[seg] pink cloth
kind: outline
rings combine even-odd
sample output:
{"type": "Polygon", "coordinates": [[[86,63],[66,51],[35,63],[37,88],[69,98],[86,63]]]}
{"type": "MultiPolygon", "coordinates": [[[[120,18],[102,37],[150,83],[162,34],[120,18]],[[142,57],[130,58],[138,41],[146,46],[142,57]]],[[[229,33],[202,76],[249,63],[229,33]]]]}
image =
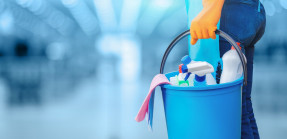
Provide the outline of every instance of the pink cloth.
{"type": "Polygon", "coordinates": [[[147,113],[148,115],[149,109],[148,111],[149,106],[149,102],[152,94],[157,86],[164,84],[170,84],[169,80],[167,78],[164,74],[157,74],[153,79],[151,83],[150,88],[148,94],[143,103],[135,119],[137,122],[141,122],[145,117],[147,113]]]}

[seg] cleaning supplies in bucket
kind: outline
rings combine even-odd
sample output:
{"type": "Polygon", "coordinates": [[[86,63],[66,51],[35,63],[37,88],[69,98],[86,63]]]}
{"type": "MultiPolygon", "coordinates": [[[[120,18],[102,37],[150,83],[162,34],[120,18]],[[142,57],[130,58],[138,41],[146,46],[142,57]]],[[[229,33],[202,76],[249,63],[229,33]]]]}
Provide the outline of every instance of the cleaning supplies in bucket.
{"type": "Polygon", "coordinates": [[[187,81],[186,77],[189,78],[186,76],[190,76],[186,74],[188,73],[179,73],[178,78],[178,82],[179,86],[189,86],[189,82],[187,81]]]}
{"type": "MultiPolygon", "coordinates": [[[[160,74],[157,74],[152,80],[149,91],[135,119],[138,122],[143,121],[147,115],[148,126],[152,129],[153,115],[153,111],[155,88],[159,85],[161,88],[163,101],[166,121],[168,136],[169,139],[188,139],[192,138],[196,139],[200,138],[205,139],[239,139],[241,134],[241,95],[243,79],[246,86],[247,81],[246,66],[246,60],[235,43],[235,41],[222,31],[216,30],[217,34],[228,40],[231,44],[235,45],[237,51],[242,61],[244,72],[244,78],[232,82],[224,84],[220,84],[204,87],[181,87],[170,85],[173,82],[179,86],[178,78],[182,79],[189,82],[189,86],[191,86],[190,81],[193,82],[196,75],[193,71],[188,73],[189,69],[182,70],[182,67],[189,67],[186,65],[193,63],[197,63],[197,62],[190,60],[190,62],[182,61],[183,64],[179,67],[179,72],[171,72],[164,75],[164,68],[167,57],[169,53],[178,41],[189,34],[189,29],[179,36],[170,44],[163,57],[160,69],[160,74]]],[[[208,72],[204,72],[206,84],[208,84],[209,76],[213,78],[208,72]]],[[[216,77],[220,78],[220,74],[216,77]]],[[[206,71],[208,71],[208,65],[206,71]]]]}
{"type": "Polygon", "coordinates": [[[193,82],[192,82],[194,77],[193,75],[189,76],[191,75],[187,75],[190,73],[178,73],[180,74],[173,76],[175,77],[170,77],[170,82],[172,85],[179,86],[193,86],[193,82]]]}
{"type": "Polygon", "coordinates": [[[211,85],[215,85],[216,83],[215,78],[214,80],[213,76],[209,73],[202,76],[196,75],[195,74],[194,82],[194,86],[202,86],[211,85]]]}
{"type": "Polygon", "coordinates": [[[171,85],[178,86],[183,86],[181,87],[188,86],[194,86],[194,82],[193,81],[195,76],[193,76],[195,75],[190,73],[189,77],[185,72],[185,74],[181,73],[180,73],[179,74],[172,77],[170,77],[170,81],[171,85]],[[183,77],[185,76],[185,78],[181,78],[183,77]]]}
{"type": "MultiPolygon", "coordinates": [[[[238,79],[242,76],[243,72],[243,69],[240,58],[237,53],[234,47],[232,45],[231,50],[230,50],[225,53],[222,58],[223,64],[223,68],[222,73],[220,79],[220,84],[234,81],[238,79]]],[[[243,55],[245,59],[246,61],[246,59],[245,55],[243,55]]],[[[240,43],[236,43],[238,44],[239,47],[240,45],[240,43]]],[[[241,50],[241,47],[240,48],[241,50]]]]}
{"type": "Polygon", "coordinates": [[[170,80],[172,85],[187,86],[199,86],[212,85],[217,83],[211,74],[213,71],[214,73],[214,69],[212,65],[206,62],[198,61],[192,61],[190,57],[187,55],[181,59],[181,62],[184,64],[179,65],[179,75],[174,77],[171,77],[170,80]],[[180,85],[183,83],[185,85],[180,85]],[[184,79],[183,77],[184,75],[184,79]]]}

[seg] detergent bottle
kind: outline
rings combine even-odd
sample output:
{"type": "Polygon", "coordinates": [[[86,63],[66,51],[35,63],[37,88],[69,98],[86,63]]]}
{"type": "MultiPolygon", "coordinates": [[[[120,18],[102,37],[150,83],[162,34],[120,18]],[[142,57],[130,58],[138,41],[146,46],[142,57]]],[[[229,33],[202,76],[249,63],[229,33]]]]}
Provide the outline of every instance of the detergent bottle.
{"type": "Polygon", "coordinates": [[[171,85],[178,86],[179,85],[178,80],[178,76],[177,75],[173,77],[170,77],[170,81],[171,85]]]}
{"type": "MultiPolygon", "coordinates": [[[[237,53],[234,47],[232,46],[231,50],[227,51],[223,56],[222,58],[223,64],[223,68],[220,80],[220,84],[223,83],[231,82],[236,80],[240,78],[241,77],[243,73],[243,69],[240,58],[237,53]]],[[[245,54],[244,57],[246,60],[245,54]]],[[[237,43],[238,45],[240,44],[238,43],[237,43]]],[[[240,48],[241,50],[241,47],[240,48]]]]}
{"type": "Polygon", "coordinates": [[[212,85],[217,84],[215,79],[212,74],[208,73],[210,74],[206,74],[206,84],[208,85],[212,85]]]}

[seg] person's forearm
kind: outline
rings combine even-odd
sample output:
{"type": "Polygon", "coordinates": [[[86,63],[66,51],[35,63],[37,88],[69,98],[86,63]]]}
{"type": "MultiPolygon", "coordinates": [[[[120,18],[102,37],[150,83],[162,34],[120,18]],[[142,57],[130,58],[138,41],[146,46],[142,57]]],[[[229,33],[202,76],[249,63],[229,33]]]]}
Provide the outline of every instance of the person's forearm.
{"type": "Polygon", "coordinates": [[[210,6],[215,8],[218,9],[222,9],[224,2],[224,0],[202,0],[203,5],[204,9],[206,7],[210,7],[210,6]]]}
{"type": "Polygon", "coordinates": [[[217,25],[221,16],[221,12],[224,2],[224,0],[202,0],[203,4],[203,8],[201,12],[195,17],[191,23],[190,29],[191,39],[191,43],[192,45],[196,43],[198,39],[206,39],[211,38],[215,39],[216,37],[214,30],[215,31],[217,27],[217,25]]]}
{"type": "Polygon", "coordinates": [[[203,12],[204,10],[203,14],[204,13],[208,11],[212,11],[213,12],[209,12],[214,16],[217,16],[214,18],[218,19],[219,22],[219,20],[221,15],[221,11],[224,3],[226,1],[224,0],[202,0],[203,4],[203,12]]]}

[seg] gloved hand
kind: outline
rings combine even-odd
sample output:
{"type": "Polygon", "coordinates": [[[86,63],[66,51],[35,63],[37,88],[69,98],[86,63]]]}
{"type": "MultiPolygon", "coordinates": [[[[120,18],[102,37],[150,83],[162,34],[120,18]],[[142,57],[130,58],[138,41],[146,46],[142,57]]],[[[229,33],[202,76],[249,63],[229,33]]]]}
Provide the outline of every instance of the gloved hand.
{"type": "Polygon", "coordinates": [[[199,39],[206,39],[210,38],[214,39],[216,38],[215,31],[217,28],[217,23],[218,23],[221,16],[221,12],[224,2],[224,0],[202,0],[203,6],[203,8],[201,12],[192,20],[190,28],[191,40],[191,44],[194,45],[197,41],[199,39]]]}

